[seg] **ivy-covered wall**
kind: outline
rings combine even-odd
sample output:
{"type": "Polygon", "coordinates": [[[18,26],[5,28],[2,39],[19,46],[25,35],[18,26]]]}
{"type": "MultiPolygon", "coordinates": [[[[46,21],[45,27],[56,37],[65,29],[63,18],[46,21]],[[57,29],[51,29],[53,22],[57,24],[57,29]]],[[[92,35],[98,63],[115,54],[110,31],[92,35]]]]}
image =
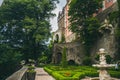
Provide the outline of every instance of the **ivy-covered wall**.
{"type": "Polygon", "coordinates": [[[109,8],[97,15],[97,18],[100,20],[101,24],[102,29],[103,27],[102,32],[102,36],[98,39],[96,43],[93,47],[91,52],[91,56],[93,56],[93,61],[94,59],[94,58],[99,50],[100,48],[104,48],[107,53],[112,57],[114,58],[117,53],[118,47],[118,43],[116,39],[116,30],[118,26],[118,24],[116,20],[115,19],[111,19],[112,17],[111,18],[112,13],[118,11],[118,6],[116,2],[114,5],[113,5],[109,8]],[[102,26],[105,26],[105,24],[107,29],[104,29],[106,28],[102,26]]]}

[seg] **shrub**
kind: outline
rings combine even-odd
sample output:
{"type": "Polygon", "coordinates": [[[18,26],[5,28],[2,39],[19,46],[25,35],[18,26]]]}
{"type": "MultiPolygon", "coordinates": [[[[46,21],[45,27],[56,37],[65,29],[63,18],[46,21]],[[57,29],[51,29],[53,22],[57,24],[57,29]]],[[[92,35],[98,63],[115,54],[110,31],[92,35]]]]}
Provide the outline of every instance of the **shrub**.
{"type": "Polygon", "coordinates": [[[95,60],[98,61],[99,61],[99,57],[100,57],[98,54],[95,56],[95,60]]]}
{"type": "Polygon", "coordinates": [[[34,70],[36,68],[34,66],[30,66],[29,65],[28,70],[34,70]]]}
{"type": "Polygon", "coordinates": [[[73,76],[75,77],[79,77],[77,78],[81,79],[85,77],[85,73],[82,72],[78,72],[78,73],[73,76]]]}
{"type": "Polygon", "coordinates": [[[68,61],[68,65],[78,65],[74,62],[76,61],[70,60],[68,61]]]}
{"type": "Polygon", "coordinates": [[[88,71],[90,72],[86,72],[85,75],[91,77],[98,77],[99,75],[99,73],[98,72],[88,71]]]}
{"type": "Polygon", "coordinates": [[[66,77],[72,77],[72,76],[71,72],[65,72],[63,75],[66,77]]]}
{"type": "Polygon", "coordinates": [[[62,57],[62,62],[61,63],[62,67],[67,67],[67,63],[66,54],[66,47],[63,48],[62,57]]]}
{"type": "Polygon", "coordinates": [[[109,65],[111,63],[112,59],[113,58],[109,55],[106,55],[106,61],[109,65]]]}
{"type": "Polygon", "coordinates": [[[120,78],[120,72],[114,71],[109,71],[109,72],[111,76],[111,77],[120,78]]]}
{"type": "Polygon", "coordinates": [[[63,33],[62,36],[61,43],[64,43],[65,41],[65,35],[63,33]]]}
{"type": "MultiPolygon", "coordinates": [[[[57,80],[80,80],[86,76],[93,77],[98,77],[99,76],[99,72],[98,74],[97,69],[89,66],[70,66],[65,68],[58,66],[46,66],[48,67],[44,67],[45,71],[46,71],[50,74],[57,80]]],[[[112,69],[109,70],[109,72],[111,76],[116,78],[120,78],[120,72],[116,71],[112,68],[112,69]]]]}
{"type": "Polygon", "coordinates": [[[56,72],[55,72],[52,74],[55,79],[58,80],[62,80],[64,77],[56,72]]]}
{"type": "Polygon", "coordinates": [[[50,69],[46,67],[44,67],[44,70],[50,74],[52,74],[53,71],[50,69]]]}
{"type": "Polygon", "coordinates": [[[33,66],[28,66],[28,68],[27,72],[30,73],[37,73],[35,71],[35,67],[33,66]]]}
{"type": "MultiPolygon", "coordinates": [[[[79,80],[79,76],[71,76],[73,77],[68,76],[68,77],[61,75],[63,73],[59,72],[54,72],[53,75],[56,80],[79,80]]],[[[64,70],[63,75],[65,72],[64,70]]],[[[76,73],[71,73],[74,74],[76,73]]]]}
{"type": "Polygon", "coordinates": [[[83,65],[91,66],[92,64],[91,58],[90,57],[86,57],[84,58],[82,64],[83,62],[83,65]]]}
{"type": "MultiPolygon", "coordinates": [[[[112,59],[113,58],[109,55],[104,56],[106,57],[106,61],[109,65],[111,63],[112,59]]],[[[96,54],[95,60],[99,61],[99,57],[101,56],[97,55],[96,54]]]]}

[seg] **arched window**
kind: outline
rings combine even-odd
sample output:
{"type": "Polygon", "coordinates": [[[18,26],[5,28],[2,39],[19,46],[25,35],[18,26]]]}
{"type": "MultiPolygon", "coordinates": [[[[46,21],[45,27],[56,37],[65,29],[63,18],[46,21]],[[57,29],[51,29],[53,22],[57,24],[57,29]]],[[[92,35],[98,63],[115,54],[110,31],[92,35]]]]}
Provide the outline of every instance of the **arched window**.
{"type": "Polygon", "coordinates": [[[57,53],[57,64],[61,64],[60,63],[62,59],[62,53],[58,52],[60,53],[57,53]]]}
{"type": "Polygon", "coordinates": [[[57,34],[56,33],[55,40],[54,42],[57,43],[59,42],[59,35],[57,34]]]}

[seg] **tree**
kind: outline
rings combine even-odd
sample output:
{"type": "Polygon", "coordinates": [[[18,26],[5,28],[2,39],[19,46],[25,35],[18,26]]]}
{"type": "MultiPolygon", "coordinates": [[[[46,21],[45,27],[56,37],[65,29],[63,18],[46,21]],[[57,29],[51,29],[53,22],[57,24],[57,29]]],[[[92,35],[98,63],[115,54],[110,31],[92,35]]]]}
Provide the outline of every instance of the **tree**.
{"type": "Polygon", "coordinates": [[[17,51],[5,44],[0,44],[0,66],[1,64],[0,69],[0,76],[1,74],[0,78],[1,80],[5,80],[6,78],[7,77],[17,70],[18,68],[19,70],[20,64],[19,62],[20,62],[22,58],[21,59],[22,55],[21,56],[20,52],[17,51]]]}
{"type": "Polygon", "coordinates": [[[45,46],[46,46],[45,42],[49,39],[50,31],[50,27],[49,18],[55,15],[50,12],[56,7],[54,2],[58,0],[5,0],[3,4],[0,8],[0,16],[2,19],[0,21],[0,34],[3,38],[1,40],[2,44],[5,43],[14,48],[16,48],[21,51],[24,55],[24,59],[28,59],[31,58],[36,60],[42,51],[43,50],[45,50],[45,46]]]}
{"type": "Polygon", "coordinates": [[[80,35],[80,39],[85,46],[86,48],[86,52],[87,54],[91,51],[89,51],[91,46],[91,42],[92,44],[97,38],[99,34],[98,30],[100,26],[100,24],[98,20],[92,15],[95,13],[97,13],[102,6],[102,0],[72,0],[70,4],[70,6],[69,13],[68,13],[70,17],[69,20],[71,24],[70,25],[70,30],[78,35],[80,35]]]}
{"type": "Polygon", "coordinates": [[[6,74],[9,74],[15,71],[16,65],[19,64],[21,59],[28,61],[28,59],[32,59],[37,60],[37,59],[41,54],[47,47],[46,42],[49,38],[50,34],[50,27],[49,18],[54,16],[54,14],[52,12],[53,8],[54,10],[56,6],[55,5],[57,0],[4,0],[4,1],[1,7],[0,8],[0,66],[0,74],[2,74],[3,70],[2,72],[3,69],[5,74],[4,74],[0,76],[0,79],[2,80],[4,76],[7,77],[6,74]],[[7,70],[11,70],[11,72],[7,71],[5,71],[5,69],[7,70]],[[4,47],[4,48],[1,47],[5,46],[4,47]],[[12,70],[13,68],[15,70],[12,70]],[[11,68],[12,66],[12,69],[11,68]],[[2,79],[1,77],[2,76],[2,79]]]}
{"type": "Polygon", "coordinates": [[[66,51],[66,47],[64,47],[62,53],[62,59],[61,64],[63,68],[67,67],[67,62],[66,51]]]}
{"type": "Polygon", "coordinates": [[[97,11],[102,7],[101,2],[102,4],[102,0],[72,0],[70,4],[69,14],[70,18],[71,19],[69,19],[71,24],[70,29],[74,32],[79,33],[79,30],[81,30],[81,26],[83,26],[84,25],[84,21],[88,18],[93,17],[93,13],[99,12],[97,11]]]}

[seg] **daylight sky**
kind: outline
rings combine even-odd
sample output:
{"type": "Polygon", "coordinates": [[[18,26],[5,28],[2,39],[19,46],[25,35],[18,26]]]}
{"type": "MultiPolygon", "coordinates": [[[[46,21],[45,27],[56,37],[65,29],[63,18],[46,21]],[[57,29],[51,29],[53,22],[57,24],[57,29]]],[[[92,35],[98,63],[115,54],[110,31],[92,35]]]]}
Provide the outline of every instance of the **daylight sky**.
{"type": "Polygon", "coordinates": [[[66,2],[66,0],[59,0],[60,2],[61,3],[57,4],[57,8],[53,11],[56,15],[56,17],[52,18],[50,22],[51,22],[52,28],[52,32],[57,30],[58,28],[57,22],[57,18],[59,11],[61,11],[64,6],[65,6],[66,2]]]}
{"type": "Polygon", "coordinates": [[[0,6],[1,4],[3,0],[0,0],[0,6]]]}
{"type": "MultiPolygon", "coordinates": [[[[52,12],[56,14],[56,17],[50,19],[52,20],[50,22],[52,26],[52,32],[57,30],[58,28],[57,22],[57,18],[59,11],[61,11],[64,6],[65,6],[66,2],[66,0],[59,0],[60,2],[61,3],[57,4],[57,8],[52,12]]],[[[0,0],[0,6],[1,4],[3,0],[0,0]]]]}

